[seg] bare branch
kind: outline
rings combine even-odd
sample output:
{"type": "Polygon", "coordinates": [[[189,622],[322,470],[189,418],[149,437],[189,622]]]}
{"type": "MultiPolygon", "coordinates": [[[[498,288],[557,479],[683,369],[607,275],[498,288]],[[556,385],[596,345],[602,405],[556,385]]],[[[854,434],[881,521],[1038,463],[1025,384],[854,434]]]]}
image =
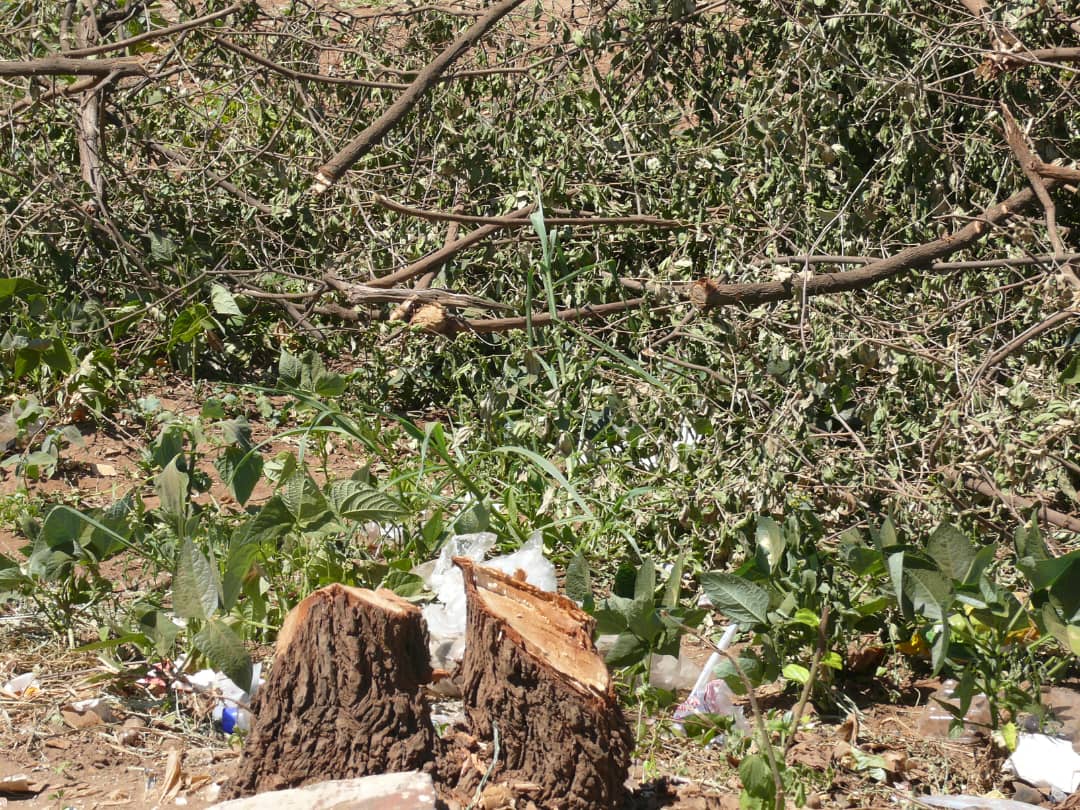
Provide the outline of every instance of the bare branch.
{"type": "Polygon", "coordinates": [[[51,56],[33,60],[21,61],[0,61],[0,76],[86,75],[104,76],[115,75],[120,76],[135,75],[146,76],[147,72],[142,61],[134,58],[123,58],[92,60],[73,58],[66,56],[51,56]]]}
{"type": "Polygon", "coordinates": [[[1005,133],[1009,145],[1044,209],[1049,240],[1056,254],[1064,254],[1065,250],[1056,225],[1056,207],[1040,174],[1034,167],[1041,162],[1030,147],[1024,134],[1007,105],[1003,101],[1000,105],[1005,125],[1005,133]]]}
{"type": "MultiPolygon", "coordinates": [[[[495,225],[512,228],[529,226],[529,222],[516,215],[497,217],[473,216],[447,212],[439,212],[420,209],[398,203],[377,194],[374,198],[376,203],[390,210],[428,220],[474,224],[495,225]]],[[[626,225],[662,228],[682,228],[689,227],[688,223],[645,215],[639,216],[605,217],[601,216],[575,217],[544,217],[545,224],[552,226],[597,227],[626,225]]]]}
{"type": "Polygon", "coordinates": [[[313,193],[320,194],[336,183],[351,166],[379,142],[416,104],[437,82],[440,75],[456,60],[479,41],[489,29],[524,0],[502,0],[469,27],[420,72],[409,86],[389,108],[317,171],[312,188],[313,193]]]}
{"type": "Polygon", "coordinates": [[[970,490],[999,501],[1013,509],[1024,511],[1038,507],[1038,517],[1041,522],[1074,532],[1080,533],[1080,518],[1047,507],[1036,499],[1003,492],[991,483],[966,473],[947,467],[943,472],[945,479],[952,483],[958,483],[970,490]]]}

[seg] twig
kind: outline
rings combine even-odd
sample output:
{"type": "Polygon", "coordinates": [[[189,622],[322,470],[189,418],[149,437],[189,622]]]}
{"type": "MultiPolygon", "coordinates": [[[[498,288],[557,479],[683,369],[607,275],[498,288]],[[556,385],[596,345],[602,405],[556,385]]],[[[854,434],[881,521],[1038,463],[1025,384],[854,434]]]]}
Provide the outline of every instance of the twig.
{"type": "Polygon", "coordinates": [[[1037,507],[1037,515],[1042,522],[1076,533],[1080,533],[1080,518],[1050,508],[1033,498],[1005,493],[986,480],[981,480],[973,475],[959,471],[954,468],[948,467],[942,470],[943,478],[951,483],[958,483],[970,490],[999,501],[1008,507],[1020,511],[1026,511],[1037,507]]]}
{"type": "Polygon", "coordinates": [[[664,609],[663,613],[667,620],[685,632],[691,634],[717,654],[723,655],[731,664],[746,690],[759,737],[759,746],[761,747],[772,772],[776,792],[775,807],[785,808],[783,783],[775,756],[775,751],[765,723],[764,714],[757,700],[753,684],[733,654],[727,649],[721,647],[694,628],[681,622],[664,609]]]}
{"type": "Polygon", "coordinates": [[[382,82],[302,72],[284,66],[221,37],[213,36],[213,41],[220,46],[264,67],[294,80],[377,89],[403,89],[409,87],[404,83],[382,82]]]}
{"type": "MultiPolygon", "coordinates": [[[[1026,256],[1022,257],[932,263],[928,269],[936,272],[1003,267],[1012,268],[1080,259],[1080,253],[1068,253],[1063,255],[1047,254],[1026,256]]],[[[805,255],[772,257],[753,262],[752,266],[824,264],[850,264],[869,265],[881,259],[873,257],[836,255],[805,255]]],[[[1080,181],[1080,170],[1042,163],[1036,169],[1046,176],[1061,180],[1074,179],[1080,181]],[[1050,171],[1042,172],[1044,168],[1050,170],[1060,170],[1061,174],[1056,176],[1050,171]],[[1067,174],[1071,172],[1075,174],[1075,178],[1067,174]]]]}
{"type": "Polygon", "coordinates": [[[1029,328],[1011,340],[1004,346],[989,356],[978,369],[973,379],[973,384],[978,382],[982,377],[1012,354],[1040,335],[1073,318],[1080,317],[1080,311],[1074,310],[1063,310],[1050,316],[1039,323],[1029,328]]]}
{"type": "MultiPolygon", "coordinates": [[[[470,232],[463,237],[404,267],[369,281],[367,286],[383,288],[388,288],[425,274],[436,271],[459,252],[478,243],[507,227],[500,225],[487,225],[470,232]]],[[[531,205],[513,212],[510,217],[515,219],[528,217],[536,208],[531,205]]]]}
{"type": "Polygon", "coordinates": [[[1056,225],[1056,207],[1046,187],[1045,181],[1035,167],[1040,161],[1028,144],[1024,134],[1007,105],[1002,101],[1000,106],[1005,126],[1005,132],[1008,143],[1021,168],[1036,194],[1044,210],[1047,228],[1048,237],[1056,255],[1064,254],[1065,250],[1056,225]]]}
{"type": "Polygon", "coordinates": [[[502,0],[471,25],[422,70],[418,73],[415,79],[389,108],[320,168],[316,171],[315,180],[311,189],[314,194],[321,194],[335,184],[353,164],[380,142],[391,129],[400,122],[417,103],[436,83],[440,75],[455,61],[478,42],[499,20],[525,0],[502,0]]]}
{"type": "Polygon", "coordinates": [[[183,32],[195,28],[237,12],[254,2],[254,0],[241,0],[219,11],[194,19],[162,28],[145,32],[129,38],[112,43],[106,43],[90,47],[67,51],[66,56],[83,57],[118,50],[149,40],[183,32]]]}
{"type": "MultiPolygon", "coordinates": [[[[500,225],[504,227],[526,227],[530,223],[514,216],[490,217],[465,215],[451,212],[441,212],[419,209],[396,202],[376,194],[374,201],[385,208],[401,213],[433,221],[441,221],[488,225],[500,225]]],[[[662,228],[679,228],[688,227],[687,223],[650,216],[636,216],[608,217],[597,216],[593,217],[545,217],[545,224],[552,226],[598,227],[617,225],[629,225],[662,228]]]]}
{"type": "Polygon", "coordinates": [[[511,309],[508,305],[475,296],[437,289],[409,289],[373,287],[369,285],[346,282],[330,274],[325,274],[322,280],[330,287],[344,294],[351,304],[358,305],[390,303],[406,303],[412,301],[418,301],[424,303],[436,303],[446,307],[465,308],[494,309],[504,310],[511,309]]]}
{"type": "MultiPolygon", "coordinates": [[[[541,327],[563,322],[570,322],[595,318],[600,319],[610,314],[640,308],[645,302],[645,298],[635,298],[620,302],[587,306],[557,311],[553,317],[551,313],[545,312],[532,315],[531,320],[533,327],[541,327]]],[[[467,329],[477,333],[493,333],[524,329],[529,319],[523,316],[498,319],[471,319],[464,322],[467,329]]]]}
{"type": "Polygon", "coordinates": [[[807,681],[804,685],[792,718],[792,732],[786,743],[784,751],[785,761],[788,753],[793,745],[813,686],[816,680],[821,660],[824,654],[827,643],[827,628],[830,615],[830,607],[827,603],[823,609],[818,630],[818,637],[817,646],[811,664],[807,681]]]}

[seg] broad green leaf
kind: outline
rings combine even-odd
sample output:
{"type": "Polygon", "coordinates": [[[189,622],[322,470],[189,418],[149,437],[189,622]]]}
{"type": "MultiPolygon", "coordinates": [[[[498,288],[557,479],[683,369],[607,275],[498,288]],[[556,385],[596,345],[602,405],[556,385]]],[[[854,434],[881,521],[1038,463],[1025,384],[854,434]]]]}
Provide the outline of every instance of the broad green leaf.
{"type": "Polygon", "coordinates": [[[211,285],[211,303],[215,313],[222,315],[235,316],[242,316],[242,313],[233,296],[227,288],[220,284],[216,283],[211,285]]]}
{"type": "Polygon", "coordinates": [[[223,420],[219,423],[225,441],[231,444],[235,444],[239,448],[246,451],[252,449],[252,444],[251,440],[252,430],[251,425],[245,417],[235,419],[223,420]]]}
{"type": "Polygon", "coordinates": [[[665,629],[652,598],[645,600],[634,599],[627,614],[627,625],[629,630],[650,644],[652,644],[665,629]]]}
{"type": "Polygon", "coordinates": [[[745,756],[739,766],[739,777],[743,787],[743,792],[740,796],[740,807],[744,810],[773,810],[776,798],[776,785],[771,767],[765,755],[760,753],[756,753],[745,756]],[[744,797],[748,800],[744,804],[744,797]]]}
{"type": "Polygon", "coordinates": [[[656,570],[653,559],[646,557],[637,570],[634,589],[634,599],[638,602],[647,602],[651,605],[655,597],[656,585],[656,570]]]}
{"type": "Polygon", "coordinates": [[[597,623],[597,633],[604,635],[608,635],[622,632],[628,628],[628,618],[633,600],[623,597],[613,596],[601,601],[594,615],[597,623]]]}
{"type": "Polygon", "coordinates": [[[631,666],[642,661],[649,651],[647,643],[632,632],[624,632],[619,634],[613,646],[606,656],[605,661],[610,667],[619,668],[631,666]]]}
{"type": "Polygon", "coordinates": [[[15,296],[25,297],[34,294],[42,294],[45,292],[44,288],[34,282],[24,278],[10,277],[0,278],[0,301],[15,296]]]}
{"type": "Polygon", "coordinates": [[[332,482],[327,491],[327,500],[331,508],[339,517],[359,522],[373,521],[378,522],[389,522],[399,520],[407,515],[407,511],[393,498],[363,482],[351,479],[340,479],[332,482]]]}
{"type": "Polygon", "coordinates": [[[565,577],[564,587],[566,595],[571,599],[584,606],[586,610],[591,612],[590,608],[585,604],[593,601],[591,578],[588,564],[582,552],[578,551],[573,557],[567,567],[565,577]]]}
{"type": "Polygon", "coordinates": [[[173,582],[173,608],[176,615],[182,618],[195,619],[205,619],[214,613],[218,607],[220,590],[217,573],[209,559],[198,550],[189,538],[185,538],[180,542],[173,582]]]}
{"type": "Polygon", "coordinates": [[[947,619],[948,612],[954,602],[955,596],[950,579],[941,572],[924,567],[909,555],[904,570],[904,594],[910,601],[915,615],[942,622],[947,619]]]}
{"type": "Polygon", "coordinates": [[[228,447],[224,452],[215,462],[215,467],[233,496],[240,505],[244,505],[250,497],[262,474],[263,460],[260,454],[255,451],[246,451],[239,447],[228,447]]]}
{"type": "Polygon", "coordinates": [[[230,626],[220,619],[215,618],[207,622],[193,640],[194,645],[206,658],[211,667],[222,672],[245,691],[250,690],[252,679],[252,662],[242,640],[230,626]]]}
{"type": "Polygon", "coordinates": [[[1033,514],[1029,522],[1017,528],[1014,534],[1014,540],[1017,556],[1022,559],[1029,557],[1036,561],[1049,559],[1051,556],[1043,538],[1038,523],[1037,516],[1033,514]]]}
{"type": "Polygon", "coordinates": [[[748,628],[757,625],[768,625],[769,593],[755,584],[735,575],[724,572],[709,572],[701,576],[701,586],[715,608],[732,620],[741,624],[748,628]]]}
{"type": "Polygon", "coordinates": [[[1060,382],[1065,385],[1074,385],[1080,383],[1080,352],[1077,352],[1067,366],[1059,378],[1060,382]]]}
{"type": "Polygon", "coordinates": [[[172,652],[175,641],[181,629],[164,610],[148,609],[138,617],[138,629],[153,643],[155,651],[159,656],[168,657],[172,652]]]}
{"type": "Polygon", "coordinates": [[[822,656],[821,661],[821,665],[839,671],[843,669],[844,665],[842,656],[837,651],[829,651],[822,656]]]}
{"type": "Polygon", "coordinates": [[[890,548],[899,544],[896,533],[895,527],[891,519],[887,517],[883,522],[875,535],[875,542],[879,551],[883,552],[890,548]]]}
{"type": "Polygon", "coordinates": [[[809,669],[801,665],[791,663],[784,666],[782,670],[782,674],[785,679],[800,684],[804,684],[809,680],[810,674],[809,669]]]}
{"type": "Polygon", "coordinates": [[[786,546],[786,541],[782,529],[771,517],[763,516],[758,518],[755,534],[757,549],[767,563],[767,569],[770,573],[775,571],[781,559],[786,546]]]}
{"type": "Polygon", "coordinates": [[[682,578],[686,557],[686,553],[680,553],[675,560],[664,586],[661,598],[660,605],[664,607],[672,608],[678,605],[681,592],[682,578]]]}
{"type": "Polygon", "coordinates": [[[79,541],[86,525],[79,513],[72,509],[62,506],[57,506],[50,510],[42,526],[37,539],[50,549],[63,551],[70,554],[75,555],[79,548],[79,541]]]}
{"type": "Polygon", "coordinates": [[[939,567],[944,574],[953,580],[962,582],[967,581],[967,576],[974,561],[976,552],[968,538],[956,527],[948,523],[942,523],[933,533],[927,542],[926,553],[939,567]]]}
{"type": "Polygon", "coordinates": [[[279,383],[288,387],[298,389],[301,387],[302,374],[302,367],[299,359],[284,349],[282,349],[278,361],[278,369],[279,383]]]}
{"type": "Polygon", "coordinates": [[[187,517],[189,505],[188,495],[189,489],[189,475],[179,469],[178,462],[182,460],[183,456],[176,456],[155,479],[155,488],[160,499],[162,511],[176,521],[176,527],[181,526],[187,517]]]}
{"type": "Polygon", "coordinates": [[[820,617],[813,611],[806,608],[799,608],[791,619],[798,623],[803,624],[811,628],[816,629],[820,624],[820,617]]]}

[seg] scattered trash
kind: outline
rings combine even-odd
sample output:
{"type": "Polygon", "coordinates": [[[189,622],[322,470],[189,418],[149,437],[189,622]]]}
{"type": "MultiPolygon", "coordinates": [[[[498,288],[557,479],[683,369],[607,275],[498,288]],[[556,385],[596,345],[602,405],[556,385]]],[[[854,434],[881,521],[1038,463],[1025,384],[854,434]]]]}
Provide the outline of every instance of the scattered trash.
{"type": "Polygon", "coordinates": [[[698,669],[692,660],[684,654],[677,657],[668,655],[653,655],[650,667],[650,685],[671,691],[692,689],[698,676],[698,669]]]}
{"type": "Polygon", "coordinates": [[[12,678],[0,687],[0,696],[15,699],[28,699],[40,692],[40,683],[36,678],[33,672],[27,672],[12,678]]]}
{"type": "MultiPolygon", "coordinates": [[[[742,709],[734,705],[734,694],[724,680],[712,679],[712,674],[722,658],[722,652],[714,652],[703,667],[687,699],[676,708],[673,717],[676,729],[683,730],[683,721],[691,717],[701,715],[729,715],[733,717],[736,727],[744,730],[748,728],[742,709]]],[[[732,624],[728,626],[717,646],[720,651],[726,650],[733,641],[737,632],[737,625],[732,624]]]]}
{"type": "Polygon", "coordinates": [[[23,797],[40,793],[46,787],[45,783],[31,781],[29,777],[24,774],[15,774],[1,777],[0,778],[0,796],[23,797]]]}
{"type": "Polygon", "coordinates": [[[1032,805],[1006,798],[965,795],[961,794],[950,796],[928,796],[912,797],[911,801],[916,804],[943,810],[1032,810],[1032,805]]]}
{"type": "Polygon", "coordinates": [[[255,663],[252,670],[252,680],[247,690],[242,688],[221,672],[209,669],[201,670],[185,678],[187,685],[197,693],[208,694],[218,698],[212,713],[212,718],[216,725],[227,735],[236,732],[246,732],[250,730],[253,718],[249,709],[251,699],[264,680],[261,676],[261,663],[255,663]]]}
{"type": "Polygon", "coordinates": [[[957,738],[950,735],[950,728],[956,717],[941,705],[946,703],[959,708],[959,699],[955,697],[956,681],[951,679],[942,682],[941,687],[932,694],[925,707],[919,720],[919,734],[928,737],[949,738],[961,743],[975,743],[980,736],[985,736],[991,723],[990,709],[988,699],[982,694],[975,695],[965,716],[963,730],[957,738]]]}
{"type": "Polygon", "coordinates": [[[252,720],[251,712],[247,709],[240,706],[234,706],[226,705],[223,701],[219,701],[212,712],[212,719],[221,729],[224,734],[231,734],[235,732],[246,732],[250,731],[252,720]]]}
{"type": "Polygon", "coordinates": [[[534,533],[518,551],[484,561],[485,556],[494,546],[497,538],[492,532],[455,535],[445,544],[436,560],[417,567],[414,571],[436,595],[436,600],[423,608],[423,615],[429,632],[432,666],[439,668],[451,668],[461,659],[464,652],[464,639],[466,619],[466,599],[461,571],[452,563],[453,557],[465,557],[523,580],[544,591],[553,592],[557,587],[556,571],[553,564],[544,557],[540,533],[534,533]]]}
{"type": "Polygon", "coordinates": [[[1004,771],[1013,773],[1019,778],[1033,785],[1048,785],[1051,789],[1066,794],[1073,794],[1080,786],[1080,757],[1073,748],[1069,740],[1042,734],[1020,733],[1017,747],[1003,767],[1004,771]]]}
{"type": "Polygon", "coordinates": [[[61,707],[61,715],[65,723],[74,729],[79,730],[109,723],[115,721],[116,717],[108,703],[101,697],[74,702],[61,707]]]}

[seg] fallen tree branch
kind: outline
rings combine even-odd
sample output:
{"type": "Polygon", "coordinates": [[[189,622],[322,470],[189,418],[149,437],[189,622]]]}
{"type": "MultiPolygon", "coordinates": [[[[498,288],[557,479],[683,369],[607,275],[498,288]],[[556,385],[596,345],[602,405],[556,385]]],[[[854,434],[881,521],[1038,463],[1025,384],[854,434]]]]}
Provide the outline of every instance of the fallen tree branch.
{"type": "Polygon", "coordinates": [[[55,98],[75,94],[94,89],[99,84],[109,80],[109,76],[92,76],[67,85],[53,88],[41,94],[35,98],[26,98],[15,103],[5,112],[4,117],[9,117],[38,103],[49,101],[55,98]]]}
{"type": "Polygon", "coordinates": [[[501,0],[461,34],[430,63],[418,73],[416,78],[389,108],[326,163],[317,170],[311,190],[315,194],[321,194],[335,184],[353,164],[380,142],[393,127],[400,122],[425,94],[435,85],[440,75],[455,61],[478,42],[499,20],[525,0],[501,0]]]}
{"type": "Polygon", "coordinates": [[[930,242],[904,249],[890,257],[876,261],[856,270],[827,274],[817,274],[804,278],[794,276],[786,280],[754,283],[720,283],[708,278],[699,280],[690,286],[689,299],[696,307],[707,308],[736,304],[750,306],[790,299],[859,290],[904,272],[932,267],[935,261],[968,247],[978,241],[991,229],[1007,221],[1016,213],[1030,207],[1037,199],[1034,190],[1026,188],[1002,202],[992,205],[957,231],[930,242]]]}
{"type": "Polygon", "coordinates": [[[1057,165],[1039,161],[1034,165],[1034,170],[1042,176],[1068,182],[1080,182],[1080,169],[1076,168],[1057,165]]]}
{"type": "Polygon", "coordinates": [[[71,58],[67,56],[51,56],[38,59],[23,61],[0,61],[0,76],[30,76],[63,75],[125,76],[132,75],[146,76],[147,72],[142,61],[134,58],[121,58],[94,60],[71,58]]]}
{"type": "Polygon", "coordinates": [[[383,89],[400,90],[409,86],[401,83],[382,82],[308,73],[292,69],[273,61],[228,40],[222,37],[214,36],[213,41],[222,48],[233,52],[270,70],[295,80],[328,84],[334,84],[376,89],[383,89]]]}
{"type": "Polygon", "coordinates": [[[1080,47],[1049,47],[1051,48],[1032,49],[1019,52],[1012,52],[1005,54],[995,54],[1010,66],[1046,63],[1064,63],[1080,61],[1080,47]]]}
{"type": "Polygon", "coordinates": [[[601,319],[610,314],[640,308],[645,302],[645,298],[634,298],[625,301],[594,305],[562,310],[553,315],[548,312],[534,314],[531,319],[522,316],[497,319],[472,319],[465,321],[465,328],[477,333],[494,333],[524,329],[529,319],[534,327],[541,327],[560,322],[570,322],[595,318],[601,319]]]}
{"type": "MultiPolygon", "coordinates": [[[[1080,253],[1068,253],[1063,255],[1046,254],[1021,257],[932,263],[927,269],[936,272],[1003,267],[1019,267],[1069,261],[1080,259],[1080,253]]],[[[789,265],[845,264],[868,265],[880,260],[875,257],[835,255],[805,255],[773,257],[754,262],[752,266],[789,265]]],[[[1066,168],[1045,164],[1055,168],[1066,168]]],[[[1080,171],[1076,172],[1080,180],[1080,171]]]]}
{"type": "Polygon", "coordinates": [[[1080,317],[1080,311],[1070,310],[1064,310],[1050,316],[1039,323],[1029,328],[1011,340],[1004,346],[995,352],[986,359],[975,374],[974,380],[977,381],[1007,358],[1032,340],[1044,333],[1073,318],[1080,317]]]}
{"type": "Polygon", "coordinates": [[[1008,106],[1002,101],[1000,106],[1004,122],[1004,127],[1007,141],[1021,168],[1036,194],[1044,210],[1049,240],[1056,254],[1063,254],[1065,250],[1056,225],[1056,207],[1046,187],[1045,181],[1035,167],[1042,162],[1030,147],[1024,134],[1008,106]]]}
{"type": "Polygon", "coordinates": [[[1080,533],[1080,518],[1049,508],[1036,499],[1003,492],[991,483],[968,473],[964,473],[950,467],[942,471],[944,478],[952,484],[958,483],[970,490],[994,499],[1017,511],[1023,511],[1038,507],[1038,517],[1041,522],[1073,532],[1080,533]]]}
{"type": "MultiPolygon", "coordinates": [[[[388,288],[436,270],[441,267],[459,252],[484,240],[508,226],[501,224],[482,226],[451,243],[404,267],[368,282],[369,287],[388,288]]],[[[508,217],[515,220],[526,218],[535,210],[535,206],[528,206],[514,212],[508,217]]]]}
{"type": "Polygon", "coordinates": [[[150,31],[116,42],[100,44],[95,46],[66,51],[65,56],[82,57],[123,49],[149,40],[168,36],[195,28],[242,10],[256,0],[241,0],[224,9],[195,19],[150,31]]]}
{"type": "Polygon", "coordinates": [[[325,274],[322,280],[325,284],[345,295],[350,304],[359,306],[371,304],[420,302],[421,303],[438,304],[445,307],[491,309],[505,310],[510,309],[508,305],[475,296],[437,289],[392,289],[376,287],[369,285],[346,282],[330,274],[325,274]]]}
{"type": "MultiPolygon", "coordinates": [[[[524,220],[516,214],[499,217],[490,217],[466,215],[453,212],[441,212],[415,208],[391,200],[380,195],[375,195],[374,201],[381,206],[396,212],[432,221],[488,225],[496,225],[504,227],[524,227],[530,224],[528,220],[524,220]]],[[[593,216],[583,217],[545,217],[545,224],[551,226],[597,227],[621,225],[643,226],[661,228],[680,228],[687,227],[688,223],[645,215],[614,217],[593,216]]]]}

